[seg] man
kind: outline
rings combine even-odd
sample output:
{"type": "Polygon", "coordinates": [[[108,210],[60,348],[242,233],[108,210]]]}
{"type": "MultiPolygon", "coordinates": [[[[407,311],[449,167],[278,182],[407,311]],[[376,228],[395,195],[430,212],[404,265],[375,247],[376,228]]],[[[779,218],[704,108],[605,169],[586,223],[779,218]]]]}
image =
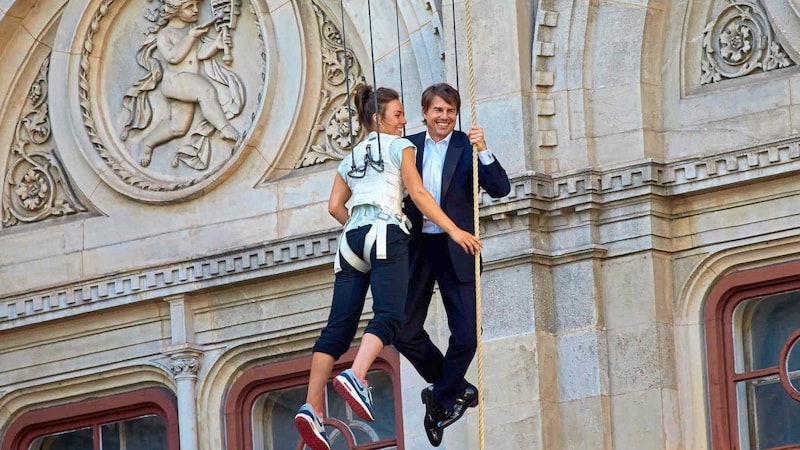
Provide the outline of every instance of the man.
{"type": "MultiPolygon", "coordinates": [[[[407,320],[394,345],[413,365],[421,376],[432,385],[423,390],[422,399],[426,406],[425,429],[431,444],[437,447],[441,442],[444,428],[460,418],[468,407],[477,406],[478,390],[464,379],[477,348],[474,256],[467,253],[447,236],[440,228],[423,216],[410,199],[405,199],[405,212],[412,223],[409,260],[410,280],[405,312],[407,320]],[[445,355],[434,345],[424,328],[424,324],[433,293],[434,282],[438,282],[451,333],[448,348],[445,355]]],[[[479,161],[478,172],[479,184],[490,196],[497,198],[509,194],[510,185],[506,172],[487,148],[482,128],[473,125],[468,134],[454,130],[461,103],[458,91],[446,83],[429,86],[422,94],[422,114],[428,131],[407,137],[417,148],[416,163],[425,187],[457,226],[474,234],[472,146],[477,146],[479,161]]]]}

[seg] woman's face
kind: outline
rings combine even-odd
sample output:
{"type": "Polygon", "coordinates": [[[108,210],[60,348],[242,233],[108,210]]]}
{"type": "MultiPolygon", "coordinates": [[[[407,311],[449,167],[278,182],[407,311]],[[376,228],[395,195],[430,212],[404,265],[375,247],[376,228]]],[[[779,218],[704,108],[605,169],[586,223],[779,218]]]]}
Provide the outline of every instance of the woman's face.
{"type": "Polygon", "coordinates": [[[384,113],[379,122],[380,132],[400,136],[403,134],[403,129],[407,122],[404,115],[404,109],[402,103],[397,99],[396,99],[386,104],[384,113]]]}

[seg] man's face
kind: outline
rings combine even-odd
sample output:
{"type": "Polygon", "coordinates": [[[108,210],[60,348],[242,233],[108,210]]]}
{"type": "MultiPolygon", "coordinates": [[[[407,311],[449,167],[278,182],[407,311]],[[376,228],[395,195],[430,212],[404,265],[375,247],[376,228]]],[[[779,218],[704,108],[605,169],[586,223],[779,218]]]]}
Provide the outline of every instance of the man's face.
{"type": "Polygon", "coordinates": [[[433,140],[437,142],[442,140],[454,130],[456,124],[456,120],[458,112],[455,106],[448,103],[439,96],[435,96],[429,105],[427,110],[423,110],[423,114],[429,134],[433,140]]]}
{"type": "Polygon", "coordinates": [[[190,0],[181,4],[181,5],[176,15],[183,21],[189,23],[193,23],[198,21],[198,16],[199,12],[197,0],[190,0]]]}

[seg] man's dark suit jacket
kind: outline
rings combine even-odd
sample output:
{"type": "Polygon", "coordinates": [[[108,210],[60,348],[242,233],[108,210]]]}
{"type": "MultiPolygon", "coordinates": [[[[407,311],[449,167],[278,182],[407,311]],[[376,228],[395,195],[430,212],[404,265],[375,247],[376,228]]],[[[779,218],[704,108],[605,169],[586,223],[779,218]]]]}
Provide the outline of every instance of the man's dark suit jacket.
{"type": "MultiPolygon", "coordinates": [[[[472,146],[466,134],[456,130],[451,137],[445,158],[442,176],[440,206],[447,216],[460,228],[474,234],[472,166],[472,146]]],[[[478,161],[479,184],[491,197],[496,198],[507,195],[511,189],[506,172],[496,158],[492,164],[484,165],[478,161]]],[[[448,239],[448,246],[456,275],[463,282],[474,281],[474,256],[467,253],[452,239],[448,239]]],[[[410,260],[413,268],[414,261],[420,250],[422,229],[422,214],[410,198],[404,199],[404,211],[412,223],[410,247],[410,260]]],[[[419,174],[423,173],[424,142],[426,131],[406,137],[417,147],[416,164],[419,174]]]]}

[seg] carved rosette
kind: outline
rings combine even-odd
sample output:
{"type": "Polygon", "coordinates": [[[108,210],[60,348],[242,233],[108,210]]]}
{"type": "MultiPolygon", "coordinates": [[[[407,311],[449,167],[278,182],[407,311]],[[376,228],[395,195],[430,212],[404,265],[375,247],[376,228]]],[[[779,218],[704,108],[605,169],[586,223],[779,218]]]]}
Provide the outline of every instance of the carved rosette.
{"type": "Polygon", "coordinates": [[[169,364],[169,368],[174,378],[182,378],[191,377],[196,378],[200,368],[200,361],[198,356],[195,355],[178,354],[172,355],[169,364]]]}
{"type": "Polygon", "coordinates": [[[342,33],[336,23],[330,19],[324,10],[314,2],[312,4],[316,15],[321,41],[321,53],[324,85],[321,94],[321,103],[315,121],[315,126],[309,137],[309,145],[307,151],[296,164],[296,168],[311,166],[330,160],[341,160],[347,155],[362,134],[355,109],[348,105],[348,93],[347,88],[349,84],[351,98],[358,87],[366,83],[361,67],[350,46],[345,50],[342,33]]]}
{"type": "Polygon", "coordinates": [[[253,1],[229,0],[202,1],[197,4],[199,11],[182,26],[173,24],[175,17],[184,18],[163,2],[102,0],[87,19],[79,47],[78,98],[84,132],[90,144],[80,148],[99,176],[115,190],[137,200],[155,203],[166,203],[188,199],[201,194],[227,177],[245,154],[247,137],[263,104],[267,75],[268,58],[261,12],[256,12],[253,1]],[[169,44],[193,40],[190,49],[182,53],[187,46],[169,44]]]}
{"type": "Polygon", "coordinates": [[[3,226],[7,228],[23,223],[33,223],[53,217],[69,215],[87,211],[73,189],[55,149],[47,147],[51,140],[51,132],[49,112],[47,104],[48,90],[47,76],[49,65],[49,56],[41,66],[37,77],[29,91],[26,106],[16,129],[14,141],[12,145],[8,167],[4,178],[3,199],[3,226]]]}
{"type": "Polygon", "coordinates": [[[734,1],[723,9],[705,28],[703,34],[703,50],[700,83],[707,84],[748,75],[756,71],[768,71],[796,64],[786,53],[780,43],[776,41],[774,32],[765,12],[759,4],[746,1],[734,1]]]}

